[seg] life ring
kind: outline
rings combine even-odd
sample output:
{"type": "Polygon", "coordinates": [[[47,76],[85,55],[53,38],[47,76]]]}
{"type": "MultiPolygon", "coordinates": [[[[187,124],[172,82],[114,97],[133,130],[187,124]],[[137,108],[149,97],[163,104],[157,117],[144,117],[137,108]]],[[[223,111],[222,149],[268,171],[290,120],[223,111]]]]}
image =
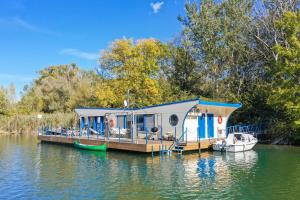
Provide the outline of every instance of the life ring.
{"type": "Polygon", "coordinates": [[[222,122],[223,120],[221,116],[218,116],[218,123],[221,124],[222,124],[222,122]]]}
{"type": "Polygon", "coordinates": [[[110,119],[109,122],[110,128],[116,127],[115,126],[115,120],[114,119],[110,119]]]}

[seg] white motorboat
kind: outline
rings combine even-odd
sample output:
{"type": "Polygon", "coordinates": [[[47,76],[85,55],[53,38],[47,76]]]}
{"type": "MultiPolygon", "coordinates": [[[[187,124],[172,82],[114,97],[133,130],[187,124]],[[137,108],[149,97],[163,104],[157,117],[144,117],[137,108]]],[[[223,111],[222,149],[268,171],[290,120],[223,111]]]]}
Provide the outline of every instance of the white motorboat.
{"type": "Polygon", "coordinates": [[[237,132],[235,133],[231,133],[227,136],[226,140],[218,141],[213,145],[213,150],[217,151],[236,152],[240,152],[250,150],[255,146],[257,142],[257,138],[255,138],[252,134],[237,132]]]}

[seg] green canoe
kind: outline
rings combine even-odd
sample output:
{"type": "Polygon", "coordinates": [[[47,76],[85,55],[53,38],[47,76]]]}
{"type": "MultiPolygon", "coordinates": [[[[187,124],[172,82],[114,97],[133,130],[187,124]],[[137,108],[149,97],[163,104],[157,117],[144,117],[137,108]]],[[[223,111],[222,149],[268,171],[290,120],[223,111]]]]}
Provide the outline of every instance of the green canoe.
{"type": "Polygon", "coordinates": [[[101,151],[106,151],[107,147],[106,144],[98,145],[89,145],[80,143],[77,141],[74,142],[74,147],[77,148],[83,149],[86,150],[101,151]]]}

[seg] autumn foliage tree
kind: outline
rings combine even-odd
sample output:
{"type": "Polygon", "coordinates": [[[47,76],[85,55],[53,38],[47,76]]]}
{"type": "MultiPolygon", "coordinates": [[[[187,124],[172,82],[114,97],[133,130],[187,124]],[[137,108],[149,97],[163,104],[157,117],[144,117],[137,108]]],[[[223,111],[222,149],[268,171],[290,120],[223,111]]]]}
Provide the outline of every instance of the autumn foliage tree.
{"type": "MultiPolygon", "coordinates": [[[[130,95],[130,104],[137,107],[148,105],[150,105],[161,102],[163,98],[161,89],[159,84],[159,74],[163,60],[167,59],[168,57],[167,47],[160,42],[154,39],[147,39],[139,40],[135,42],[130,39],[123,39],[121,40],[117,40],[113,42],[108,50],[104,51],[100,59],[100,65],[102,72],[108,80],[112,83],[115,93],[119,97],[115,99],[118,106],[122,106],[128,91],[130,95]]],[[[110,96],[114,96],[111,93],[110,96]]]]}

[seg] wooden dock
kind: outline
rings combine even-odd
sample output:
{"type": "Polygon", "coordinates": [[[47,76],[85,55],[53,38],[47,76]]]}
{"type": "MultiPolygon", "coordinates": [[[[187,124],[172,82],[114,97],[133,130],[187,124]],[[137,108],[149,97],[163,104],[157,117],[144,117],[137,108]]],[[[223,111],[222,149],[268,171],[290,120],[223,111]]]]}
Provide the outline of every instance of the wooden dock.
{"type": "MultiPolygon", "coordinates": [[[[158,152],[163,149],[169,149],[174,142],[172,141],[165,141],[149,140],[146,145],[145,139],[141,139],[137,140],[132,143],[130,139],[125,140],[125,139],[120,140],[117,138],[110,138],[109,140],[102,138],[88,137],[90,138],[84,137],[69,137],[57,135],[39,135],[37,138],[43,142],[57,143],[62,144],[72,144],[76,141],[80,141],[80,143],[92,145],[98,145],[106,143],[108,148],[108,149],[139,152],[145,153],[158,152]]],[[[199,142],[188,142],[184,147],[184,151],[195,151],[201,149],[206,149],[210,148],[212,144],[217,140],[215,139],[208,139],[206,140],[201,140],[199,144],[199,142]]]]}

